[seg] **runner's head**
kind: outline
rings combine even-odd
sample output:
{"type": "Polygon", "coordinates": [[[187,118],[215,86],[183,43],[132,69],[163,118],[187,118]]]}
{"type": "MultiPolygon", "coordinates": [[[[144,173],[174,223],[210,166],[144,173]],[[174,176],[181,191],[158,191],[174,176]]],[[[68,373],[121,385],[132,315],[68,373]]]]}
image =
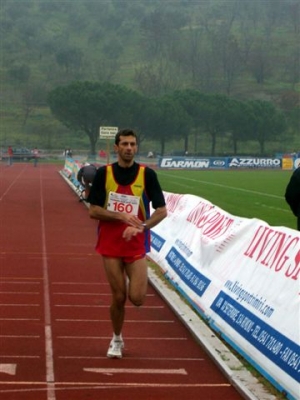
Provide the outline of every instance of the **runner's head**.
{"type": "Polygon", "coordinates": [[[121,139],[121,136],[127,137],[129,136],[133,136],[136,140],[137,143],[137,136],[136,132],[131,129],[121,129],[123,130],[119,130],[115,137],[115,145],[118,145],[121,139]]]}
{"type": "Polygon", "coordinates": [[[134,162],[134,157],[137,152],[138,147],[137,144],[137,135],[133,130],[129,129],[125,129],[119,131],[116,135],[114,149],[118,156],[118,161],[119,165],[125,168],[130,167],[134,162]]]}

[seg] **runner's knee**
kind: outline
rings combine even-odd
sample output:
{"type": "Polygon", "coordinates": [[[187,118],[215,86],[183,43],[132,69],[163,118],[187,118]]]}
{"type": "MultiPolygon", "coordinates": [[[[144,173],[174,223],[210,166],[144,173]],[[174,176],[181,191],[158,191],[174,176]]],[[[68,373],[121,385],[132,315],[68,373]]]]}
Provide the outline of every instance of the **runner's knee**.
{"type": "Polygon", "coordinates": [[[132,294],[129,294],[129,299],[133,305],[137,306],[138,307],[143,305],[145,300],[145,295],[139,295],[141,294],[136,295],[132,294]]]}
{"type": "Polygon", "coordinates": [[[124,305],[126,301],[126,294],[122,292],[118,293],[113,294],[113,304],[117,307],[122,308],[124,305]]]}

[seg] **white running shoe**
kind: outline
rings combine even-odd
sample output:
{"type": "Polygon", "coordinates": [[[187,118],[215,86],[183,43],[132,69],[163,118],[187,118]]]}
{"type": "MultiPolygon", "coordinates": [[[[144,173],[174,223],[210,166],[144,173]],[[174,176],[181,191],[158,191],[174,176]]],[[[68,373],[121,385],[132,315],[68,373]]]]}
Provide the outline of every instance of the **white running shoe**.
{"type": "Polygon", "coordinates": [[[109,348],[107,352],[107,357],[110,358],[118,358],[118,359],[122,358],[122,349],[124,348],[124,344],[123,340],[116,340],[112,339],[110,343],[109,348]]]}

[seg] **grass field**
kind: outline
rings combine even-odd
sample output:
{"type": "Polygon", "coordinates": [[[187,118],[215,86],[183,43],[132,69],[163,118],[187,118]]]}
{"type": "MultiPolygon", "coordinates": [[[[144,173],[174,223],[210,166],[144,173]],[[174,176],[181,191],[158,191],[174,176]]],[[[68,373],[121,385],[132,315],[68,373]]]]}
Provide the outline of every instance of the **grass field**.
{"type": "Polygon", "coordinates": [[[249,218],[256,218],[264,221],[273,226],[283,226],[296,229],[296,220],[285,200],[284,195],[286,186],[293,171],[260,170],[156,170],[163,190],[168,192],[188,194],[192,194],[203,198],[209,201],[233,215],[249,218]]]}

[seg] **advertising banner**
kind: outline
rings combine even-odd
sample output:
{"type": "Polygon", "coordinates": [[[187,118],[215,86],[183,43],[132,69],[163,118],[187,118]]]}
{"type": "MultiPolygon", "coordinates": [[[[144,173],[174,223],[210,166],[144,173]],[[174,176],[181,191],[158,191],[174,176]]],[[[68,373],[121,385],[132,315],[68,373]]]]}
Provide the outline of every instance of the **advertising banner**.
{"type": "Polygon", "coordinates": [[[278,388],[287,392],[290,398],[299,399],[300,387],[300,325],[299,321],[300,311],[300,232],[285,227],[271,227],[262,220],[241,218],[228,213],[202,198],[195,196],[165,192],[168,211],[168,217],[151,230],[151,252],[148,256],[160,266],[168,278],[210,324],[216,330],[278,388]]]}
{"type": "Polygon", "coordinates": [[[277,157],[271,158],[264,157],[260,158],[250,157],[209,157],[205,158],[191,157],[178,157],[173,156],[167,157],[166,156],[158,158],[158,164],[159,168],[178,169],[212,169],[245,168],[274,169],[282,169],[282,159],[277,157]]]}
{"type": "Polygon", "coordinates": [[[248,157],[232,157],[227,160],[229,161],[228,162],[229,168],[245,168],[274,169],[281,169],[282,162],[281,158],[270,158],[264,157],[260,158],[248,157]]]}
{"type": "Polygon", "coordinates": [[[160,157],[158,160],[158,165],[160,168],[164,168],[189,169],[206,169],[210,167],[210,162],[209,158],[204,158],[182,157],[160,157]]]}

